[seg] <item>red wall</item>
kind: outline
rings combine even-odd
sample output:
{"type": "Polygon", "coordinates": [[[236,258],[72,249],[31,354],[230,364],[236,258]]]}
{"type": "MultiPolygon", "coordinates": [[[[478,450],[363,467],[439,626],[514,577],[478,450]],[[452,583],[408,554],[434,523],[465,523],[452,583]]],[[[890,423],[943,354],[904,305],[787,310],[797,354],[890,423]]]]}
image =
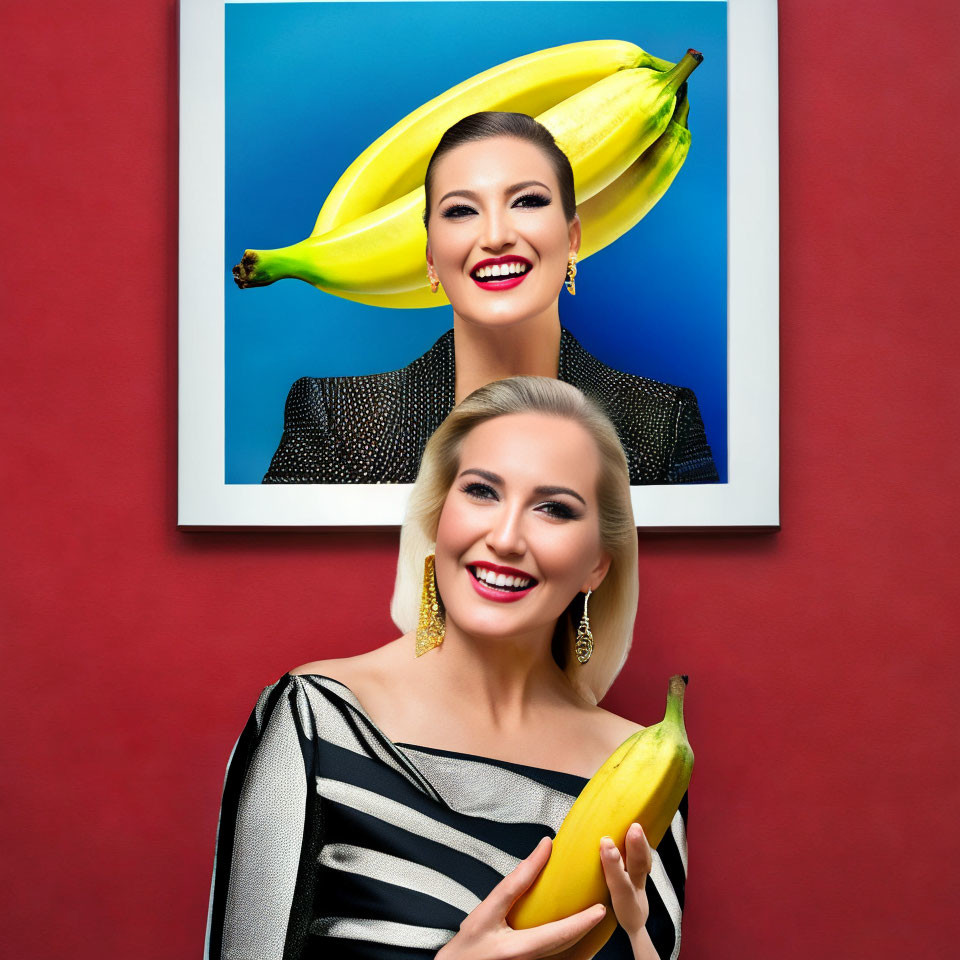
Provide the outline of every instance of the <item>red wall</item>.
{"type": "MultiPolygon", "coordinates": [[[[957,489],[957,132],[948,119],[959,100],[960,15],[953,0],[781,0],[782,302],[782,530],[778,533],[644,536],[641,546],[642,595],[634,654],[604,705],[645,723],[659,716],[669,673],[689,672],[688,729],[698,757],[690,803],[690,871],[682,956],[690,960],[951,956],[960,931],[953,897],[957,865],[957,489]]],[[[3,936],[6,956],[35,960],[199,957],[203,941],[219,793],[228,752],[261,687],[304,660],[361,652],[394,638],[388,609],[396,545],[395,534],[187,533],[176,530],[176,12],[170,0],[76,2],[4,3],[3,332],[5,383],[3,489],[4,860],[11,866],[3,936]]]]}

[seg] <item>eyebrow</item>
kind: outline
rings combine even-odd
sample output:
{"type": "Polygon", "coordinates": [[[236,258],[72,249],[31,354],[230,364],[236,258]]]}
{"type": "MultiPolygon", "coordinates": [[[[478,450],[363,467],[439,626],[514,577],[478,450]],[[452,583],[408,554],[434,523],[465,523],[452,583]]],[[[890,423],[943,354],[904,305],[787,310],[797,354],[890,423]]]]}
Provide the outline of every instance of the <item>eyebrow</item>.
{"type": "MultiPolygon", "coordinates": [[[[505,197],[523,188],[534,185],[538,185],[549,191],[549,187],[541,182],[534,180],[529,180],[518,183],[506,188],[504,192],[505,197]]],[[[477,194],[473,191],[464,189],[451,191],[445,194],[437,203],[441,203],[449,197],[456,195],[464,196],[475,200],[479,199],[477,194]]]]}
{"type": "MultiPolygon", "coordinates": [[[[535,488],[534,492],[538,495],[546,495],[567,494],[574,497],[586,506],[586,502],[582,496],[574,490],[566,487],[547,485],[542,485],[535,488]]],[[[500,485],[504,485],[503,479],[498,475],[489,471],[477,468],[469,468],[459,473],[458,478],[470,473],[476,474],[492,482],[500,485]]]]}

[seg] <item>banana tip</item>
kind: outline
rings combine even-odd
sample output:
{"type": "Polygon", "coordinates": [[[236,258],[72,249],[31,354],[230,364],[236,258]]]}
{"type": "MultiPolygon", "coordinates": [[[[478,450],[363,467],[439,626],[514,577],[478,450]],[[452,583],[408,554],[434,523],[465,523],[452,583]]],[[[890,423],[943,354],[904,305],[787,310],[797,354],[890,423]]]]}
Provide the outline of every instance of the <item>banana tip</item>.
{"type": "Polygon", "coordinates": [[[688,675],[684,674],[685,675],[681,675],[681,677],[683,681],[685,686],[688,684],[689,679],[688,675]]]}
{"type": "Polygon", "coordinates": [[[698,63],[702,62],[703,58],[703,54],[700,52],[691,48],[689,48],[687,52],[692,57],[697,60],[698,63]]]}

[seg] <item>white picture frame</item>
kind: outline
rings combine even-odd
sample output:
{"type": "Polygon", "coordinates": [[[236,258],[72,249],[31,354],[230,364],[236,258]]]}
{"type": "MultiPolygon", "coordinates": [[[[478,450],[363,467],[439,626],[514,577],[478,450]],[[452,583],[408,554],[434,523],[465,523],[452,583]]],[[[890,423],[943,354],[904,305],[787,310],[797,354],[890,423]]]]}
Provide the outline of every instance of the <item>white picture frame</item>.
{"type": "MultiPolygon", "coordinates": [[[[225,482],[224,457],[224,109],[224,0],[180,0],[180,68],[178,528],[192,529],[397,527],[402,521],[410,484],[241,484],[225,482]]],[[[637,527],[648,530],[779,527],[779,244],[777,6],[775,0],[726,0],[728,41],[728,477],[725,483],[634,486],[632,492],[637,527]]]]}

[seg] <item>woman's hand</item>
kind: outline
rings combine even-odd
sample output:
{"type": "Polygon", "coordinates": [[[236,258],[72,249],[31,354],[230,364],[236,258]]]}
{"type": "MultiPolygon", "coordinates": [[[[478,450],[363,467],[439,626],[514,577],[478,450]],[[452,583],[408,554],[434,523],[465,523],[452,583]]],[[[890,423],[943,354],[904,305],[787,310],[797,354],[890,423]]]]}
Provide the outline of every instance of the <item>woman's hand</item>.
{"type": "Polygon", "coordinates": [[[652,868],[652,852],[639,823],[633,823],[627,832],[625,843],[625,858],[621,856],[618,848],[611,838],[605,836],[601,841],[601,861],[613,908],[618,921],[634,943],[644,932],[649,913],[649,905],[645,890],[647,878],[652,868]]]}
{"type": "Polygon", "coordinates": [[[516,931],[506,922],[506,917],[516,900],[529,888],[548,860],[552,849],[552,840],[545,836],[530,855],[520,863],[498,883],[483,901],[475,907],[460,925],[459,931],[436,955],[435,960],[529,960],[550,956],[576,943],[603,918],[607,909],[599,903],[562,919],[516,931]]]}

